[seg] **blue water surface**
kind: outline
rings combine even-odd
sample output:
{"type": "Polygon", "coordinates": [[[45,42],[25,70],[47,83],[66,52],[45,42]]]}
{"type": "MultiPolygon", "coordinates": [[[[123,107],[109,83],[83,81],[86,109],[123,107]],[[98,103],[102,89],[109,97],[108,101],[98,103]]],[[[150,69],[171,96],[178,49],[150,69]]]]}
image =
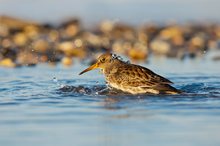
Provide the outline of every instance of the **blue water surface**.
{"type": "Polygon", "coordinates": [[[88,66],[76,63],[71,67],[64,67],[61,65],[53,66],[46,64],[40,64],[35,67],[5,68],[0,68],[0,140],[0,146],[59,146],[63,145],[86,146],[135,146],[133,145],[144,146],[148,145],[155,146],[197,146],[220,146],[220,141],[219,137],[220,131],[220,62],[205,59],[187,60],[183,61],[159,58],[161,59],[153,59],[147,64],[141,64],[147,67],[173,81],[175,87],[187,92],[181,95],[131,95],[119,93],[104,92],[100,95],[99,91],[105,89],[105,82],[103,76],[96,70],[80,76],[77,74],[88,66]]]}

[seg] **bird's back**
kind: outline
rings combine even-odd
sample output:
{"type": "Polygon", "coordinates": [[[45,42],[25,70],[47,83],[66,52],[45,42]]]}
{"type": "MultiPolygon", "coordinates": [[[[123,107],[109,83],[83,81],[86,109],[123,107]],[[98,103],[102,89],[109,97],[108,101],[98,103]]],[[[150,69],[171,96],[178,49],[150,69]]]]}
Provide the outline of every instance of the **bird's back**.
{"type": "Polygon", "coordinates": [[[175,94],[180,93],[180,91],[171,86],[172,82],[169,80],[163,77],[144,67],[137,65],[127,63],[120,61],[114,65],[114,63],[111,67],[110,65],[108,73],[106,71],[106,79],[109,85],[117,89],[134,94],[152,93],[157,94],[163,93],[166,94],[175,94]]]}

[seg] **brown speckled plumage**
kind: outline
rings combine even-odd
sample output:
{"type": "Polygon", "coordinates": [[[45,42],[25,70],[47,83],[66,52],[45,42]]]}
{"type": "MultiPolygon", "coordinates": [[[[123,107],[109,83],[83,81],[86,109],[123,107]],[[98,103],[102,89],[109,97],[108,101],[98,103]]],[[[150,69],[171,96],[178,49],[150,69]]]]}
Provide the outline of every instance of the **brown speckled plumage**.
{"type": "Polygon", "coordinates": [[[80,75],[85,72],[86,72],[95,68],[101,68],[105,76],[107,82],[111,87],[133,94],[143,94],[147,93],[160,94],[176,94],[180,93],[180,91],[171,86],[172,82],[165,78],[159,75],[144,67],[137,65],[128,63],[121,60],[117,57],[112,55],[113,54],[106,53],[108,54],[104,54],[99,57],[97,62],[93,65],[80,73],[80,75]]]}

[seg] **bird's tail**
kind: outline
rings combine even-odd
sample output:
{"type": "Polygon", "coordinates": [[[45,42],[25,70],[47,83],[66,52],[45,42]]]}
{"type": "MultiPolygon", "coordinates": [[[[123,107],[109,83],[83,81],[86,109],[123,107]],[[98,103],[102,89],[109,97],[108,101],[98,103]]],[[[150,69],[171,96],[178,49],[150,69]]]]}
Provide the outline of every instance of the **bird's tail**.
{"type": "Polygon", "coordinates": [[[178,94],[182,93],[182,91],[175,88],[168,84],[161,84],[156,86],[155,85],[155,89],[159,91],[161,95],[162,94],[178,94]]]}

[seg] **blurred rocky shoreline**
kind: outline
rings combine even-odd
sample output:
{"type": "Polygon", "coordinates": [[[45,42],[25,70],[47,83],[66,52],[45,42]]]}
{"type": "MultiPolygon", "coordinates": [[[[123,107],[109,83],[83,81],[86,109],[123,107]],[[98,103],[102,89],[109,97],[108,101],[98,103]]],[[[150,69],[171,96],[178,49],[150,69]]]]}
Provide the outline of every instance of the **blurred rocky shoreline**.
{"type": "MultiPolygon", "coordinates": [[[[60,62],[64,65],[68,66],[72,65],[74,59],[78,59],[82,61],[87,59],[92,60],[101,53],[106,52],[112,52],[121,55],[125,55],[132,61],[147,61],[150,55],[174,58],[181,60],[188,58],[192,59],[206,55],[206,52],[220,49],[220,24],[216,23],[194,23],[180,24],[172,23],[161,25],[162,24],[146,23],[145,25],[137,26],[133,26],[128,24],[109,21],[103,21],[93,28],[85,29],[79,19],[71,19],[56,26],[51,24],[42,24],[6,16],[0,16],[0,66],[8,67],[29,66],[33,66],[39,63],[46,62],[51,64],[55,64],[60,62]]],[[[220,56],[216,56],[212,60],[220,60],[220,56]]]]}

